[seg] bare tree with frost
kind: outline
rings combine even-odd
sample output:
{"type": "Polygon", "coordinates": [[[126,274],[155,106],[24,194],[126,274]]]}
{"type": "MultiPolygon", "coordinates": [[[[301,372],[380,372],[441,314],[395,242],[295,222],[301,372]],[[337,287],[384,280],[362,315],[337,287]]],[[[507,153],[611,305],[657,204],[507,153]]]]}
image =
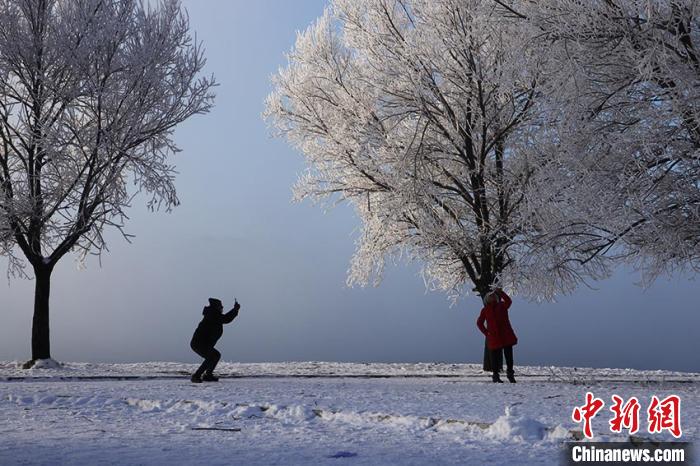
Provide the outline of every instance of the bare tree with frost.
{"type": "Polygon", "coordinates": [[[177,150],[171,137],[175,126],[193,115],[208,112],[213,102],[213,78],[199,77],[205,62],[201,47],[191,39],[188,20],[177,0],[146,3],[136,0],[0,0],[0,251],[9,257],[12,272],[23,273],[23,257],[32,267],[36,282],[32,338],[32,360],[50,358],[49,321],[50,278],[56,263],[70,251],[100,254],[105,248],[103,232],[107,226],[122,231],[126,218],[125,210],[136,193],[144,191],[150,196],[150,208],[170,208],[178,204],[174,183],[174,171],[167,158],[177,150]]]}
{"type": "Polygon", "coordinates": [[[588,2],[573,0],[548,0],[524,13],[550,43],[550,64],[559,76],[548,81],[551,86],[545,93],[551,101],[552,115],[558,115],[559,124],[547,150],[554,163],[533,184],[538,186],[533,209],[541,216],[543,249],[555,243],[578,249],[591,259],[606,254],[630,260],[643,271],[647,280],[675,268],[700,267],[700,4],[692,0],[595,0],[588,2]],[[586,229],[586,239],[581,241],[580,229],[586,229]]]}
{"type": "Polygon", "coordinates": [[[386,258],[403,256],[423,262],[427,283],[458,295],[472,288],[482,297],[497,283],[533,297],[551,297],[557,292],[569,290],[584,276],[600,277],[608,273],[603,258],[579,261],[577,249],[554,248],[540,251],[536,257],[529,253],[528,239],[538,228],[536,216],[525,207],[531,178],[546,166],[532,146],[533,138],[553,124],[538,104],[542,85],[541,62],[547,58],[533,37],[537,34],[512,6],[490,0],[336,0],[315,24],[299,35],[286,67],[274,79],[275,91],[268,97],[266,115],[306,157],[310,168],[295,187],[296,198],[334,198],[353,203],[363,225],[348,282],[364,284],[380,277],[386,258]]]}

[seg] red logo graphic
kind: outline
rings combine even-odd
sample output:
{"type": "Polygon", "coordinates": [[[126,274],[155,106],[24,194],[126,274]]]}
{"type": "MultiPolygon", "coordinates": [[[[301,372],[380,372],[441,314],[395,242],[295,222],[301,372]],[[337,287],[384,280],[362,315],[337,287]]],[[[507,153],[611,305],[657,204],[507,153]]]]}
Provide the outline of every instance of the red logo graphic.
{"type": "Polygon", "coordinates": [[[647,411],[648,417],[648,429],[649,433],[657,433],[667,429],[673,436],[677,438],[681,437],[682,433],[680,425],[680,405],[681,401],[679,396],[675,395],[671,395],[660,401],[657,396],[652,396],[651,403],[647,411]]]}
{"type": "Polygon", "coordinates": [[[623,399],[616,395],[612,395],[613,405],[610,409],[615,415],[613,419],[609,421],[611,432],[621,433],[623,427],[629,430],[629,434],[635,434],[639,429],[639,417],[640,405],[638,400],[636,397],[632,397],[623,405],[623,399]]]}
{"type": "Polygon", "coordinates": [[[575,407],[572,414],[572,418],[576,423],[584,422],[584,427],[583,431],[585,436],[588,438],[593,438],[591,422],[598,412],[603,408],[604,404],[603,400],[595,397],[591,392],[586,392],[586,404],[580,407],[575,407]]]}
{"type": "MultiPolygon", "coordinates": [[[[676,395],[670,395],[661,401],[655,394],[651,399],[647,412],[648,420],[647,430],[649,434],[659,433],[667,429],[675,438],[680,438],[682,434],[680,419],[680,412],[681,398],[676,395]]],[[[637,397],[632,397],[626,401],[618,395],[612,394],[613,405],[609,409],[615,415],[609,422],[611,433],[621,433],[623,428],[628,430],[630,435],[637,433],[639,429],[639,415],[641,407],[637,397]]],[[[576,406],[571,414],[574,422],[579,423],[583,422],[583,434],[589,439],[593,437],[592,426],[592,420],[605,405],[603,400],[594,396],[591,392],[586,392],[586,403],[582,406],[576,406]]]]}

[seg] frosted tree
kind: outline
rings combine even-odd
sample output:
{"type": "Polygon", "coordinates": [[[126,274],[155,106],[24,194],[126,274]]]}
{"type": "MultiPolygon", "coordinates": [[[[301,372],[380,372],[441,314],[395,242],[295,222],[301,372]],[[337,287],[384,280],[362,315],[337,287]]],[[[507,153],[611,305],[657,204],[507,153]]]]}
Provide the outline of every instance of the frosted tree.
{"type": "Polygon", "coordinates": [[[700,4],[692,0],[657,1],[599,0],[584,2],[573,0],[549,0],[524,13],[550,44],[550,63],[558,76],[545,93],[552,102],[551,111],[561,121],[547,151],[555,162],[539,179],[539,194],[533,197],[543,226],[541,240],[546,246],[556,242],[577,248],[591,258],[603,254],[624,258],[642,269],[647,280],[679,267],[699,268],[700,262],[700,47],[700,4]],[[586,228],[589,234],[586,241],[573,244],[570,238],[579,238],[579,228],[586,228]]]}
{"type": "Polygon", "coordinates": [[[170,208],[178,204],[169,155],[177,150],[171,137],[175,126],[195,114],[207,112],[213,103],[213,79],[199,76],[205,62],[200,45],[191,40],[188,20],[177,0],[144,3],[138,0],[1,0],[0,5],[0,237],[2,253],[8,256],[12,273],[23,273],[24,259],[31,266],[36,283],[32,337],[32,360],[50,358],[49,303],[51,273],[59,260],[73,250],[81,255],[103,252],[105,245],[103,233],[108,226],[123,232],[127,208],[138,191],[148,193],[150,208],[170,208]]]}
{"type": "Polygon", "coordinates": [[[335,0],[318,21],[298,36],[287,65],[274,79],[275,91],[268,97],[266,115],[281,133],[307,157],[309,169],[295,187],[296,198],[345,200],[354,206],[363,224],[348,282],[365,284],[380,278],[386,259],[401,257],[422,261],[427,284],[457,295],[472,289],[482,297],[497,283],[532,297],[552,297],[556,292],[570,290],[582,277],[599,277],[608,273],[603,258],[580,261],[578,249],[550,248],[533,255],[529,241],[540,228],[527,202],[532,177],[550,162],[533,149],[532,141],[554,124],[539,104],[542,83],[547,77],[540,72],[545,55],[535,38],[538,33],[509,3],[484,0],[335,0]]]}

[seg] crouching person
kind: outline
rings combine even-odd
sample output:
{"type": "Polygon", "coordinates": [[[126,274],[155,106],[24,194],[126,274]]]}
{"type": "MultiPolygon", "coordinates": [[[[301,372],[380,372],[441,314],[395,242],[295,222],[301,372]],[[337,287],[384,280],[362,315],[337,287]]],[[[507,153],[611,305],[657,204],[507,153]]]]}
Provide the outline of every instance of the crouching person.
{"type": "Polygon", "coordinates": [[[226,313],[223,313],[223,304],[219,299],[209,298],[209,305],[203,308],[203,317],[194,333],[190,345],[193,351],[205,359],[191,378],[192,383],[211,382],[218,381],[218,377],[214,376],[213,372],[220,359],[221,353],[213,347],[223,334],[223,324],[227,324],[233,321],[237,317],[240,306],[239,302],[235,302],[233,309],[226,313]]]}

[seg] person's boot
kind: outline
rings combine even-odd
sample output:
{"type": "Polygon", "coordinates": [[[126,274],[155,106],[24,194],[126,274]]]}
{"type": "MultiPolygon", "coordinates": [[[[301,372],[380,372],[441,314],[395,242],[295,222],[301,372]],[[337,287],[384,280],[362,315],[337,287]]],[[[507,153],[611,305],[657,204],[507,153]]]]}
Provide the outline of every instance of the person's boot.
{"type": "Polygon", "coordinates": [[[202,381],[201,375],[196,373],[191,376],[191,382],[194,383],[202,383],[203,379],[202,381]]]}
{"type": "Polygon", "coordinates": [[[495,383],[504,383],[500,378],[499,374],[497,373],[493,373],[492,377],[492,381],[495,383]]]}
{"type": "Polygon", "coordinates": [[[211,373],[205,373],[201,380],[205,382],[215,382],[219,381],[219,378],[211,373]]]}
{"type": "Polygon", "coordinates": [[[512,371],[508,371],[507,374],[507,378],[510,383],[516,383],[516,380],[514,376],[514,372],[512,371]]]}

